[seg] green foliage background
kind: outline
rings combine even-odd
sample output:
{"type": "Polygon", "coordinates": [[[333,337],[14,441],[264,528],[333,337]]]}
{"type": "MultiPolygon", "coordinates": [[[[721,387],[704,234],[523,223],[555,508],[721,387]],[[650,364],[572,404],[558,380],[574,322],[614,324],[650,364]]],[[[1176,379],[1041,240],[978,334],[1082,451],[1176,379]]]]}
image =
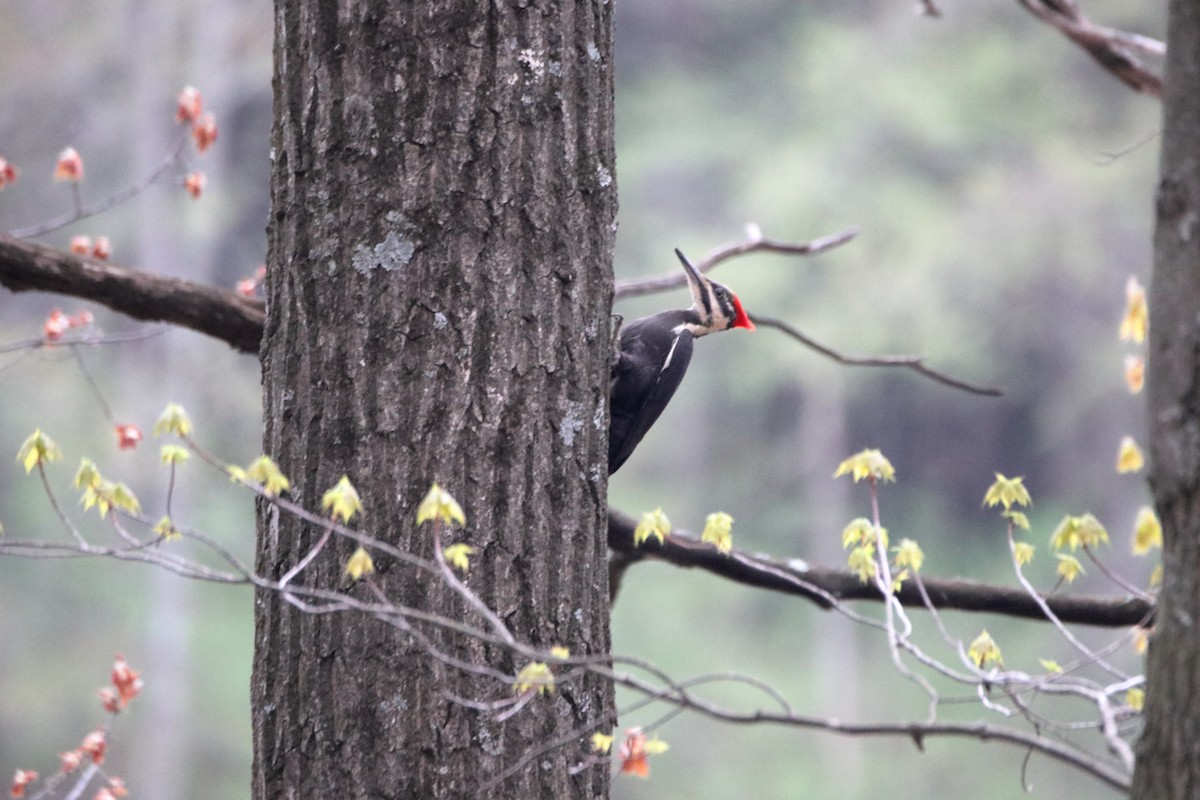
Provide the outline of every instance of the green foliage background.
{"type": "MultiPolygon", "coordinates": [[[[755,222],[772,238],[803,240],[857,225],[854,243],[811,260],[762,255],[739,259],[718,271],[751,312],[781,317],[845,354],[918,353],[957,377],[1004,388],[1003,399],[975,398],[901,371],[839,367],[768,330],[701,340],[683,391],[610,488],[613,506],[635,513],[662,505],[677,525],[698,529],[710,510],[731,512],[738,547],[838,564],[840,527],[866,511],[866,491],[830,477],[840,459],[864,447],[882,447],[899,474],[882,498],[885,525],[925,546],[927,573],[1010,581],[1001,526],[979,503],[994,471],[1023,475],[1034,496],[1035,579],[1049,587],[1054,569],[1044,543],[1061,514],[1093,511],[1115,535],[1110,562],[1140,583],[1154,565],[1129,556],[1128,531],[1147,494],[1142,479],[1113,472],[1119,436],[1143,432],[1141,402],[1124,391],[1117,328],[1128,274],[1148,280],[1159,105],[1126,89],[1075,48],[1010,2],[945,4],[943,20],[916,18],[904,3],[658,0],[618,8],[619,278],[673,270],[672,246],[698,256],[755,222]]],[[[85,197],[100,198],[150,171],[173,143],[174,96],[185,82],[199,86],[222,127],[217,148],[194,163],[210,177],[206,197],[193,203],[178,186],[155,186],[124,207],[45,238],[63,246],[75,232],[112,237],[115,261],[230,286],[264,259],[269,165],[271,8],[265,3],[13,2],[0,37],[0,153],[22,168],[21,182],[0,194],[0,231],[47,219],[70,206],[66,188],[48,181],[57,151],[73,144],[86,160],[85,197]]],[[[0,559],[0,769],[44,769],[101,719],[94,693],[118,650],[146,674],[146,691],[116,730],[111,763],[141,797],[248,797],[251,594],[111,561],[0,559]]],[[[616,650],[649,658],[679,677],[727,670],[751,673],[783,689],[799,711],[862,720],[923,718],[924,695],[891,669],[882,637],[804,604],[651,563],[629,573],[613,618],[616,650]]],[[[1008,798],[1020,795],[1022,752],[996,744],[930,742],[922,755],[907,741],[841,739],[822,733],[724,725],[686,715],[659,730],[673,748],[654,760],[652,781],[618,780],[614,797],[943,797],[1008,798]]],[[[108,422],[66,351],[0,351],[0,488],[0,519],[9,538],[62,536],[39,488],[12,459],[21,440],[40,425],[68,452],[52,475],[68,507],[70,474],[82,454],[131,483],[149,510],[161,503],[166,483],[154,443],[118,453],[108,422]]],[[[200,440],[230,462],[247,463],[259,450],[258,374],[254,360],[188,333],[173,330],[138,344],[82,352],[116,417],[149,428],[166,401],[181,401],[194,415],[200,440]]],[[[186,465],[175,516],[208,531],[247,558],[252,552],[252,502],[194,461],[186,465]]],[[[1037,657],[1066,659],[1064,644],[1043,625],[951,614],[951,629],[968,641],[986,625],[1014,668],[1037,670],[1037,657]]],[[[61,297],[0,294],[0,343],[36,338],[49,310],[87,307],[61,297]]],[[[1085,11],[1103,23],[1161,37],[1162,5],[1092,0],[1085,11]]],[[[1099,785],[1033,757],[1026,776],[1035,797],[1101,796],[1099,785]]],[[[617,311],[631,318],[686,300],[681,292],[622,303],[617,311]]],[[[750,707],[764,701],[741,690],[716,689],[709,696],[750,707]]],[[[130,331],[134,323],[93,308],[103,331],[130,331]]],[[[945,709],[964,720],[987,715],[975,702],[945,709]]],[[[1092,574],[1071,591],[1115,591],[1092,574]]],[[[621,722],[651,724],[652,713],[621,722]]]]}

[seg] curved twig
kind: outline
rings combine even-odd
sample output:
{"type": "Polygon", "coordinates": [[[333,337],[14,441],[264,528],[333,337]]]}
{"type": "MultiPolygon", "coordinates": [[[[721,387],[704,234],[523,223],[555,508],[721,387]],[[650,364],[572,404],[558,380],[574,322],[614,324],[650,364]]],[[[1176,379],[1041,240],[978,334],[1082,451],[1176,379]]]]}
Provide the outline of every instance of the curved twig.
{"type": "Polygon", "coordinates": [[[1161,99],[1163,88],[1162,77],[1144,66],[1130,50],[1137,50],[1155,56],[1165,55],[1165,44],[1150,37],[1120,31],[1095,24],[1084,15],[1074,0],[1017,0],[1019,4],[1039,19],[1056,29],[1083,49],[1107,71],[1135,91],[1161,99]]]}
{"type": "Polygon", "coordinates": [[[135,197],[161,178],[170,168],[180,162],[189,137],[186,128],[178,138],[175,148],[150,174],[141,180],[105,198],[87,205],[83,205],[78,182],[72,182],[73,204],[72,211],[43,223],[11,230],[6,235],[19,239],[43,235],[57,230],[81,219],[102,213],[135,197]]]}
{"type": "Polygon", "coordinates": [[[993,397],[1002,395],[1003,391],[997,388],[981,386],[957,379],[926,366],[922,356],[894,355],[858,357],[848,356],[818,342],[782,320],[758,315],[751,315],[752,320],[756,326],[771,328],[778,330],[808,347],[840,364],[849,366],[900,367],[910,369],[941,384],[974,394],[993,397]]]}
{"type": "MultiPolygon", "coordinates": [[[[695,264],[701,273],[709,271],[721,263],[734,257],[755,252],[768,252],[790,255],[814,255],[847,243],[858,235],[858,228],[851,228],[804,243],[796,243],[764,238],[756,225],[748,225],[746,239],[719,246],[695,264]]],[[[632,279],[617,281],[614,288],[614,298],[618,299],[656,293],[686,285],[686,275],[678,270],[652,278],[632,279]]]]}
{"type": "MultiPolygon", "coordinates": [[[[981,386],[954,378],[925,365],[923,357],[904,355],[850,357],[819,343],[786,322],[770,317],[750,315],[756,325],[779,330],[808,347],[840,364],[848,366],[874,366],[907,368],[944,385],[982,396],[1001,396],[1002,390],[981,386]]],[[[756,225],[747,225],[747,238],[717,247],[695,265],[700,272],[707,272],[723,262],[739,256],[755,252],[769,252],[790,255],[814,255],[847,243],[857,236],[858,228],[851,228],[804,243],[787,242],[764,237],[756,225]]],[[[625,280],[616,282],[614,297],[618,299],[655,293],[686,285],[686,275],[677,270],[668,274],[651,278],[625,280]]]]}

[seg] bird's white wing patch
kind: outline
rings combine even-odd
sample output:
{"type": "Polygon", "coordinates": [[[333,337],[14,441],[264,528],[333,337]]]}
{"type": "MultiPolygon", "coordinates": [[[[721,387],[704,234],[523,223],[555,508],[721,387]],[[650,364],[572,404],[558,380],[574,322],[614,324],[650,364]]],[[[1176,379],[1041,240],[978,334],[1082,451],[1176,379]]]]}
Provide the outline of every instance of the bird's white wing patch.
{"type": "Polygon", "coordinates": [[[677,346],[681,337],[678,332],[672,343],[671,347],[663,364],[660,370],[660,374],[668,369],[677,346]]]}

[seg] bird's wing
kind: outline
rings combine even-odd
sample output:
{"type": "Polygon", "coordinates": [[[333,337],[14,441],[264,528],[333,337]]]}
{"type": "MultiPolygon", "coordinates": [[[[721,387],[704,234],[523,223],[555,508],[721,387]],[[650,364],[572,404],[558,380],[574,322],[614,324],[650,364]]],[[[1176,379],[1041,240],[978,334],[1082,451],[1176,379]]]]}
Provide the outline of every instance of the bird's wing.
{"type": "MultiPolygon", "coordinates": [[[[622,403],[611,390],[612,403],[609,442],[609,474],[614,473],[627,459],[664,410],[683,378],[691,359],[693,348],[693,335],[684,328],[678,334],[661,369],[649,376],[649,389],[629,392],[629,396],[639,402],[622,403]]],[[[625,380],[635,380],[638,365],[638,356],[623,352],[613,370],[612,387],[625,380]]]]}

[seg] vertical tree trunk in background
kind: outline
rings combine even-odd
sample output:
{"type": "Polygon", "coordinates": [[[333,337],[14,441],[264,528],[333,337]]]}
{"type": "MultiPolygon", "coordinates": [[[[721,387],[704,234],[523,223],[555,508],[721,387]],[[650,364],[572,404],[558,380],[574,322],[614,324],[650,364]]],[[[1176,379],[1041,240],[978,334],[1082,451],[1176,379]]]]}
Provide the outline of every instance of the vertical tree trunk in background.
{"type": "Polygon", "coordinates": [[[1157,196],[1154,271],[1150,300],[1152,318],[1147,386],[1151,456],[1150,482],[1164,531],[1164,580],[1148,660],[1144,733],[1138,745],[1132,796],[1136,800],[1190,800],[1200,797],[1200,5],[1193,0],[1170,0],[1160,179],[1157,196]]]}
{"type": "MultiPolygon", "coordinates": [[[[450,537],[478,547],[468,581],[524,642],[543,647],[562,644],[577,654],[607,652],[609,646],[605,536],[607,370],[615,208],[610,4],[601,0],[494,2],[487,0],[277,0],[273,204],[269,235],[268,320],[263,352],[265,448],[294,483],[293,496],[310,508],[345,473],[362,495],[363,512],[355,524],[407,550],[432,558],[431,531],[415,526],[416,506],[434,479],[454,494],[468,515],[467,529],[450,537]]],[[[595,679],[562,687],[504,722],[446,699],[446,693],[487,701],[511,695],[511,687],[449,668],[395,628],[357,615],[303,615],[271,593],[259,593],[252,688],[255,756],[254,797],[479,797],[480,785],[536,746],[572,732],[611,727],[612,688],[595,679]]],[[[574,745],[540,756],[496,791],[504,797],[605,797],[609,778],[604,767],[567,774],[581,751],[574,745]]],[[[398,603],[479,623],[443,582],[377,556],[378,579],[398,603]]],[[[258,569],[280,577],[321,535],[313,526],[267,515],[260,519],[258,569]]],[[[457,658],[513,673],[522,665],[505,651],[426,628],[433,641],[457,658]]],[[[341,543],[321,554],[299,579],[305,584],[338,585],[350,547],[341,543]]]]}

